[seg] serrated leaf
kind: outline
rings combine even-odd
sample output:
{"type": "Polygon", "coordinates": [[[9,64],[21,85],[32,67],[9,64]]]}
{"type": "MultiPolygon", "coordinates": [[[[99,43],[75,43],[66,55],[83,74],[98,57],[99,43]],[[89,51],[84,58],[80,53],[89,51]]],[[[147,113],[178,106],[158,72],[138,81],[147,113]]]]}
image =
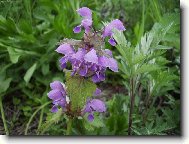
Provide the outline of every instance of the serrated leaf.
{"type": "Polygon", "coordinates": [[[58,112],[54,113],[56,114],[52,113],[48,116],[46,121],[40,128],[38,133],[43,134],[45,133],[43,132],[46,132],[49,128],[51,126],[56,123],[58,123],[58,122],[62,116],[62,109],[59,109],[58,112]]]}
{"type": "Polygon", "coordinates": [[[161,68],[157,65],[153,64],[145,64],[143,65],[135,71],[134,75],[140,74],[153,71],[160,69],[161,68]]]}
{"type": "Polygon", "coordinates": [[[86,103],[87,97],[91,97],[92,96],[94,91],[96,90],[96,86],[91,80],[87,79],[84,78],[76,75],[75,76],[71,76],[70,72],[66,72],[66,81],[67,91],[71,101],[71,104],[72,110],[76,110],[78,108],[83,108],[83,107],[86,103]]]}
{"type": "Polygon", "coordinates": [[[91,122],[88,121],[86,116],[84,117],[85,123],[84,121],[84,126],[88,131],[92,131],[96,128],[104,127],[104,124],[102,119],[96,114],[94,117],[94,120],[91,122]]]}
{"type": "Polygon", "coordinates": [[[37,63],[34,63],[27,71],[24,77],[25,82],[28,83],[30,80],[33,74],[37,67],[37,63]]]}
{"type": "Polygon", "coordinates": [[[133,59],[132,65],[138,64],[139,63],[144,60],[146,56],[142,54],[138,54],[140,55],[136,55],[133,59]]]}

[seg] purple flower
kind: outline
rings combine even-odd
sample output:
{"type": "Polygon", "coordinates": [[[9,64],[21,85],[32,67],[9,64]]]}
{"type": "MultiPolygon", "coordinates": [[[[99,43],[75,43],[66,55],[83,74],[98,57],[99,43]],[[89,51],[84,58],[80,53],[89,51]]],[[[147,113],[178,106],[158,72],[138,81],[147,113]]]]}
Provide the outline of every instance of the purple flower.
{"type": "Polygon", "coordinates": [[[109,49],[101,50],[104,54],[103,56],[99,55],[93,47],[88,50],[89,49],[88,47],[78,48],[79,49],[75,52],[72,47],[68,44],[63,44],[56,49],[57,52],[66,55],[60,59],[60,65],[63,70],[66,66],[66,63],[69,62],[71,63],[73,71],[72,74],[72,76],[76,74],[78,74],[81,76],[87,77],[91,77],[93,82],[95,83],[106,80],[105,79],[105,72],[107,68],[115,72],[118,72],[118,66],[116,60],[112,58],[112,53],[109,49]]]}
{"type": "Polygon", "coordinates": [[[95,92],[92,94],[95,96],[99,96],[101,94],[101,90],[98,88],[96,88],[95,92]]]}
{"type": "Polygon", "coordinates": [[[60,45],[55,51],[59,52],[58,53],[67,55],[75,53],[74,52],[74,50],[70,44],[65,43],[65,44],[60,45]]]}
{"type": "Polygon", "coordinates": [[[85,31],[85,33],[88,33],[90,31],[92,24],[93,20],[92,22],[92,13],[90,9],[86,7],[83,7],[77,10],[77,11],[79,15],[83,17],[83,19],[80,25],[77,26],[73,29],[74,33],[80,33],[81,29],[81,27],[84,27],[85,31]]]}
{"type": "Polygon", "coordinates": [[[53,81],[55,82],[50,83],[50,86],[52,90],[47,94],[49,98],[54,102],[52,102],[53,104],[53,108],[52,106],[51,112],[56,113],[58,110],[59,105],[60,107],[65,108],[67,103],[66,102],[66,93],[65,89],[62,84],[62,83],[58,81],[53,81]]]}
{"type": "Polygon", "coordinates": [[[97,64],[98,62],[98,58],[95,50],[93,49],[87,53],[84,57],[85,61],[97,64]]]}
{"type": "Polygon", "coordinates": [[[92,13],[90,9],[86,7],[83,7],[77,10],[78,14],[79,14],[83,17],[87,18],[91,18],[92,17],[92,13]]]}
{"type": "Polygon", "coordinates": [[[123,24],[120,20],[116,19],[112,21],[106,26],[105,26],[104,30],[103,35],[104,38],[110,36],[108,37],[112,37],[109,39],[109,43],[113,46],[117,45],[116,44],[116,43],[112,36],[113,34],[113,29],[118,29],[116,30],[122,31],[126,30],[124,26],[123,25],[123,24]]]}
{"type": "Polygon", "coordinates": [[[97,112],[102,113],[106,111],[105,103],[102,101],[98,99],[91,99],[93,100],[88,100],[85,107],[83,111],[85,113],[83,114],[88,113],[88,119],[91,123],[94,119],[94,112],[97,112]]]}

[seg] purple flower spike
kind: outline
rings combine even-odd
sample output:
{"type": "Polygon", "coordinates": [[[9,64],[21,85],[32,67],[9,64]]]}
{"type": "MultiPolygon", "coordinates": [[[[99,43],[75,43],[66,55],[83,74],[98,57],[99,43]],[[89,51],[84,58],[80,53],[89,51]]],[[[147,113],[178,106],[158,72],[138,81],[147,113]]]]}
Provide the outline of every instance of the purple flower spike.
{"type": "Polygon", "coordinates": [[[85,61],[93,63],[97,63],[96,64],[98,63],[98,58],[95,50],[93,49],[87,53],[84,58],[85,60],[85,61]]]}
{"type": "Polygon", "coordinates": [[[116,46],[116,43],[114,39],[112,38],[110,38],[108,42],[113,46],[116,46]]]}
{"type": "Polygon", "coordinates": [[[91,18],[92,17],[92,13],[90,9],[86,7],[83,7],[77,10],[78,14],[82,16],[82,17],[91,18]]]}
{"type": "Polygon", "coordinates": [[[77,26],[73,29],[74,33],[80,33],[81,31],[81,26],[77,26]]]}
{"type": "Polygon", "coordinates": [[[70,44],[63,44],[59,46],[55,51],[59,53],[67,55],[75,53],[74,52],[74,51],[70,44]]]}

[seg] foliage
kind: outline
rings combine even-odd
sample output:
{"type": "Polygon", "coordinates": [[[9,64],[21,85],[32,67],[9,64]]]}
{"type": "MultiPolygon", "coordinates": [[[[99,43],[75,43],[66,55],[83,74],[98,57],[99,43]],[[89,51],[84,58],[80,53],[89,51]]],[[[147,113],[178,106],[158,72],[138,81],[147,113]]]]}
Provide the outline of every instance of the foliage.
{"type": "Polygon", "coordinates": [[[90,0],[86,1],[82,0],[21,0],[15,1],[0,2],[0,88],[0,97],[2,101],[2,105],[0,119],[0,134],[5,134],[6,128],[6,124],[10,135],[23,135],[28,124],[28,134],[34,135],[38,134],[61,135],[65,134],[66,124],[66,118],[57,116],[56,120],[49,111],[50,105],[41,108],[44,104],[48,103],[47,94],[49,90],[49,83],[54,80],[64,81],[65,77],[60,71],[57,59],[58,55],[54,51],[58,42],[65,37],[78,39],[80,34],[74,35],[71,28],[80,23],[80,18],[74,11],[80,7],[86,6],[93,10],[94,24],[98,29],[102,24],[105,17],[107,21],[117,18],[124,22],[127,30],[123,33],[117,33],[114,36],[118,44],[116,48],[106,45],[106,48],[111,49],[119,62],[119,71],[116,75],[108,70],[106,84],[99,86],[107,88],[107,92],[111,87],[115,88],[108,93],[104,92],[103,99],[106,99],[108,112],[101,116],[106,117],[96,121],[89,126],[84,123],[80,123],[79,119],[75,120],[72,133],[75,135],[127,135],[128,131],[129,113],[130,109],[131,79],[134,79],[134,91],[135,97],[133,114],[132,135],[177,135],[181,133],[180,124],[180,39],[180,16],[179,1],[172,2],[171,0],[107,0],[103,1],[97,0],[90,0]],[[123,92],[116,89],[118,87],[125,87],[123,92]],[[109,100],[112,95],[113,99],[109,100]]]}
{"type": "Polygon", "coordinates": [[[92,81],[82,78],[81,78],[78,76],[72,77],[70,73],[68,71],[66,74],[66,82],[68,94],[70,97],[71,103],[72,101],[72,106],[73,110],[77,110],[77,108],[78,108],[82,109],[86,103],[87,99],[87,98],[92,96],[94,91],[96,90],[96,86],[92,81]]]}

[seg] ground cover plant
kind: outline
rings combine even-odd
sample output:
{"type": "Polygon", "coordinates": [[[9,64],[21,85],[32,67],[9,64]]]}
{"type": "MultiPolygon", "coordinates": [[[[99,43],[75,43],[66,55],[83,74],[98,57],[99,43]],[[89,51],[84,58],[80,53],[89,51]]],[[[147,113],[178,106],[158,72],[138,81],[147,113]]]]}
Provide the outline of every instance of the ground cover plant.
{"type": "Polygon", "coordinates": [[[82,0],[41,0],[37,1],[27,0],[6,1],[0,1],[0,105],[0,134],[13,135],[125,135],[181,135],[181,126],[180,79],[180,6],[179,1],[163,0],[107,0],[103,1],[97,0],[90,0],[86,1],[82,0]]]}

